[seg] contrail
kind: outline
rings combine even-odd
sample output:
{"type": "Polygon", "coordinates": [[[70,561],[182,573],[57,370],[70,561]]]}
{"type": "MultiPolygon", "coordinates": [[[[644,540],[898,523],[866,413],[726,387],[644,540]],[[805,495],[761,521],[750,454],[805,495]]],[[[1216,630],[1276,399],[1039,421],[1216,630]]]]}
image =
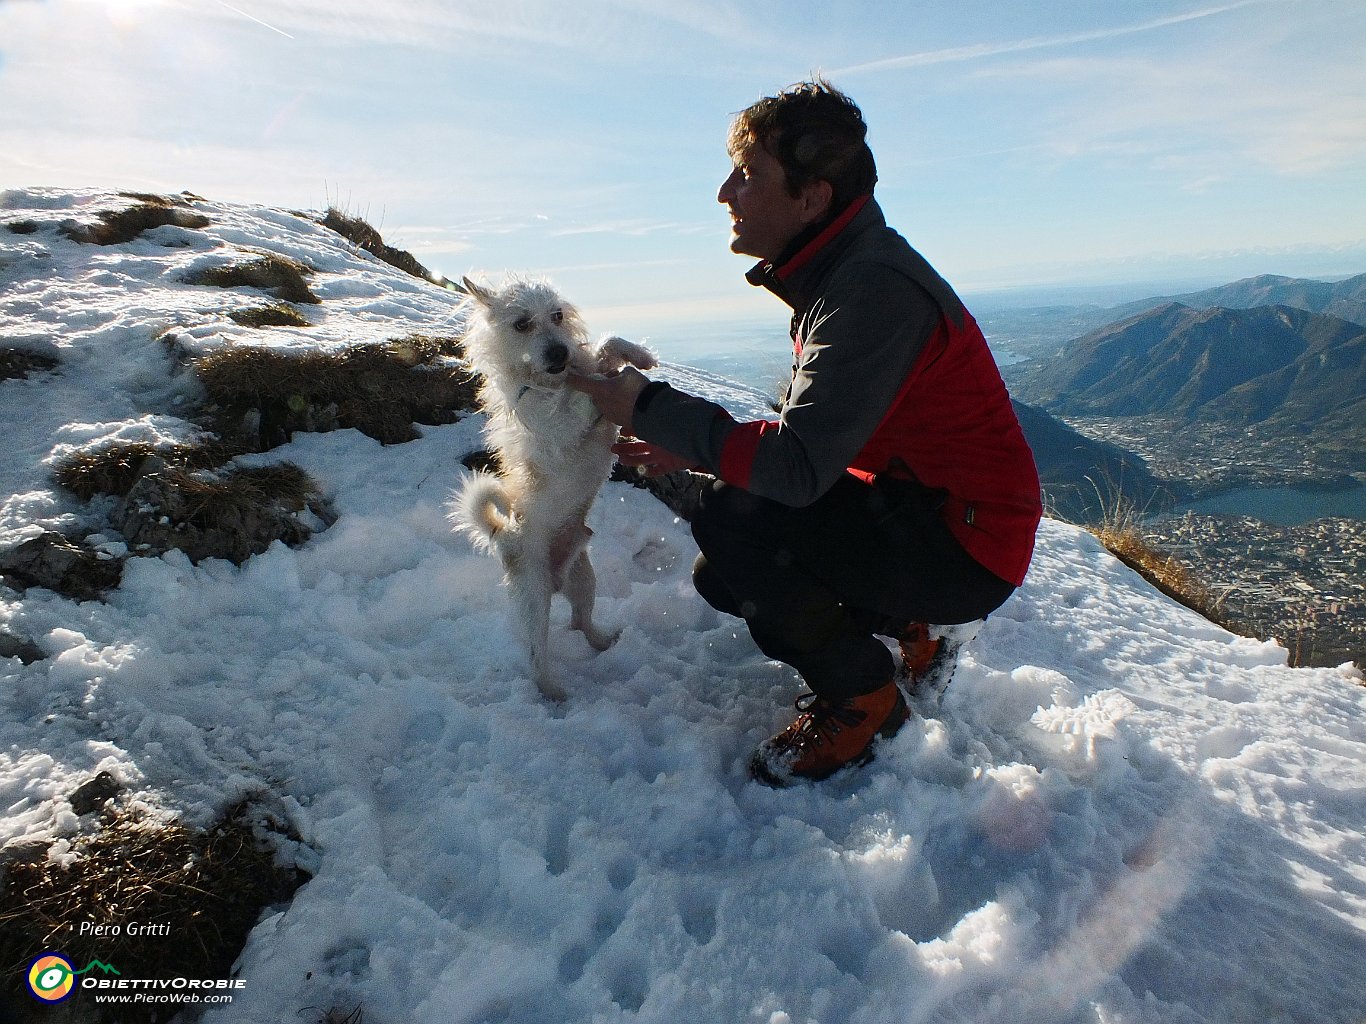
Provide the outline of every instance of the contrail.
{"type": "Polygon", "coordinates": [[[288,33],[222,0],[217,0],[218,3],[225,8],[290,39],[296,38],[288,33]]]}
{"type": "Polygon", "coordinates": [[[1034,37],[1010,42],[969,46],[930,51],[860,64],[829,72],[832,77],[878,71],[909,68],[936,64],[959,62],[1031,50],[1089,42],[1139,33],[1220,14],[1253,5],[1265,3],[1272,0],[1240,0],[1238,2],[1167,17],[1133,25],[1063,35],[1034,37]]]}

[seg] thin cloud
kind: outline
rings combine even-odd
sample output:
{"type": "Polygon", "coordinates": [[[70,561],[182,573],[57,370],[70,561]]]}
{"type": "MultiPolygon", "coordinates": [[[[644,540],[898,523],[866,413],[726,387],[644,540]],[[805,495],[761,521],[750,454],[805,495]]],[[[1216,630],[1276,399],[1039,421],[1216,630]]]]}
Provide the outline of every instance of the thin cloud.
{"type": "Polygon", "coordinates": [[[330,38],[354,43],[407,45],[438,49],[458,46],[465,54],[476,44],[496,40],[512,40],[535,44],[560,45],[563,26],[557,19],[554,7],[542,5],[531,17],[525,10],[477,12],[464,5],[445,4],[431,0],[390,0],[379,5],[368,0],[295,0],[273,7],[270,24],[223,0],[215,0],[220,6],[291,38],[315,39],[330,38]]]}
{"type": "Polygon", "coordinates": [[[576,224],[554,229],[549,232],[550,237],[566,237],[591,234],[604,234],[634,236],[642,236],[656,232],[677,229],[682,226],[677,222],[671,221],[664,222],[640,219],[630,219],[576,224]]]}
{"type": "Polygon", "coordinates": [[[1238,0],[1238,2],[1161,18],[1133,25],[1048,36],[1040,36],[1000,43],[989,43],[929,51],[850,66],[830,72],[832,77],[845,77],[859,74],[893,70],[901,70],[939,64],[964,62],[1034,50],[1075,45],[1137,34],[1222,14],[1246,7],[1274,2],[1278,0],[1238,0]]]}
{"type": "Polygon", "coordinates": [[[703,35],[725,40],[733,45],[758,45],[763,37],[755,28],[745,9],[731,3],[712,0],[677,0],[667,5],[660,5],[654,0],[607,0],[607,5],[630,13],[638,17],[649,18],[703,35]]]}
{"type": "Polygon", "coordinates": [[[609,261],[592,263],[570,264],[548,267],[543,272],[550,275],[559,274],[637,269],[641,267],[667,267],[685,265],[689,260],[675,257],[649,260],[609,261]]]}
{"type": "Polygon", "coordinates": [[[289,33],[239,8],[227,3],[222,0],[217,0],[219,5],[243,17],[287,38],[294,39],[295,37],[289,33]]]}
{"type": "Polygon", "coordinates": [[[1366,156],[1366,99],[1362,91],[1363,73],[1355,57],[1325,53],[1311,68],[1288,66],[1274,50],[1257,50],[1258,76],[1247,75],[1248,53],[1212,54],[1200,62],[1173,55],[1150,60],[1069,57],[1009,64],[986,72],[993,79],[1042,90],[1053,97],[1047,124],[1036,129],[1040,152],[1067,160],[1085,157],[1148,161],[1156,170],[1178,172],[1207,187],[1215,177],[1232,180],[1260,167],[1283,175],[1306,176],[1358,166],[1366,156]]]}

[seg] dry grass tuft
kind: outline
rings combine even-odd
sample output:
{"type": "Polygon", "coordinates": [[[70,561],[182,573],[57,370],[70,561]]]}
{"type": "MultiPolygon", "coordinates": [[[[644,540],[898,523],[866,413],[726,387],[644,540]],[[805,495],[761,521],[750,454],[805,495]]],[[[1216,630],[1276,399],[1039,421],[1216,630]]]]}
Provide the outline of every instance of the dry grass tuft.
{"type": "Polygon", "coordinates": [[[159,448],[145,441],[115,445],[95,452],[79,452],[66,457],[54,466],[54,476],[60,485],[85,501],[99,494],[124,495],[138,479],[147,460],[159,456],[159,448]]]}
{"type": "Polygon", "coordinates": [[[385,244],[380,233],[363,219],[346,215],[335,207],[329,207],[320,223],[346,238],[362,249],[372,254],[382,261],[413,276],[430,282],[434,280],[432,274],[409,252],[385,244]]]}
{"type": "Polygon", "coordinates": [[[158,447],[144,442],[126,443],[68,457],[53,472],[61,486],[85,500],[108,494],[123,500],[111,514],[111,523],[138,553],[158,555],[170,549],[180,549],[195,563],[211,556],[239,563],[267,549],[276,539],[294,547],[309,540],[317,522],[302,514],[306,510],[326,524],[334,518],[314,481],[297,465],[286,463],[262,467],[221,468],[248,448],[212,440],[187,445],[158,447]]]}
{"type": "Polygon", "coordinates": [[[1222,609],[1222,601],[1175,557],[1161,551],[1147,539],[1142,530],[1142,517],[1136,506],[1122,498],[1108,503],[1102,522],[1087,527],[1116,558],[1135,571],[1163,594],[1218,624],[1228,625],[1222,609]]]}
{"type": "Polygon", "coordinates": [[[134,200],[144,205],[168,208],[186,205],[184,198],[150,193],[127,191],[120,191],[118,195],[125,198],[134,200]]]}
{"type": "Polygon", "coordinates": [[[180,498],[176,521],[202,529],[214,529],[236,525],[269,506],[278,505],[293,512],[300,512],[320,496],[317,486],[303,469],[291,463],[281,463],[276,465],[234,469],[221,475],[178,468],[167,469],[161,476],[180,498]]]}
{"type": "Polygon", "coordinates": [[[226,288],[251,287],[271,292],[278,298],[292,303],[317,304],[322,301],[308,288],[305,277],[312,273],[311,269],[294,260],[273,253],[248,262],[207,268],[186,279],[187,284],[226,288]]]}
{"type": "Polygon", "coordinates": [[[146,442],[131,442],[115,444],[95,451],[78,452],[63,459],[54,466],[54,476],[60,485],[84,500],[100,495],[124,496],[142,476],[149,472],[159,472],[171,467],[194,469],[210,469],[224,464],[245,451],[241,446],[236,447],[217,441],[200,441],[195,443],[170,446],[156,446],[146,442]]]}
{"type": "MultiPolygon", "coordinates": [[[[148,821],[127,813],[115,813],[92,835],[75,840],[69,868],[48,860],[48,846],[27,847],[19,856],[11,854],[0,885],[0,979],[15,999],[28,999],[21,988],[27,962],[42,950],[59,949],[81,968],[96,960],[115,968],[123,978],[227,978],[263,908],[287,901],[306,878],[298,869],[281,867],[260,837],[244,803],[208,830],[148,821]],[[123,927],[119,936],[80,934],[82,924],[123,927]],[[146,935],[127,935],[128,924],[159,926],[146,935]]],[[[105,1006],[99,1019],[106,1022],[145,1021],[146,1007],[105,1006]]]]}
{"type": "Polygon", "coordinates": [[[243,310],[230,312],[229,317],[238,324],[254,328],[261,328],[278,326],[291,327],[308,327],[312,324],[300,313],[291,306],[281,303],[275,303],[243,310]]]}
{"type": "Polygon", "coordinates": [[[210,222],[207,217],[183,209],[180,202],[162,197],[139,197],[139,205],[116,211],[106,211],[98,213],[99,223],[91,224],[67,223],[61,229],[67,236],[78,242],[102,245],[124,244],[136,238],[144,231],[167,225],[193,229],[205,228],[210,222]]]}
{"type": "Polygon", "coordinates": [[[351,426],[384,443],[398,443],[416,438],[412,423],[447,424],[474,406],[477,383],[458,357],[460,343],[452,338],[415,335],[378,344],[354,346],[336,354],[317,353],[291,354],[251,347],[227,347],[195,362],[195,369],[217,411],[213,428],[226,435],[252,413],[259,419],[258,447],[266,448],[285,441],[294,430],[326,430],[351,426]]]}

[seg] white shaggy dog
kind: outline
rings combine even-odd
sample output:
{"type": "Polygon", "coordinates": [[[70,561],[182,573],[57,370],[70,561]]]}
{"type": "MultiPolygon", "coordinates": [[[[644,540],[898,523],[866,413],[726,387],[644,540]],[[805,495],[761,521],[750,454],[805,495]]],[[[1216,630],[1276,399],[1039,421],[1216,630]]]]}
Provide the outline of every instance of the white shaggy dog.
{"type": "Polygon", "coordinates": [[[598,491],[610,472],[617,426],[602,418],[588,397],[566,386],[569,368],[584,374],[612,372],[629,363],[646,370],[657,364],[652,351],[615,336],[590,346],[579,312],[546,283],[515,277],[495,291],[465,280],[462,290],[471,297],[471,315],[464,343],[467,358],[484,379],[478,398],[488,418],[484,434],[499,458],[500,474],[476,473],[448,505],[448,519],[479,548],[499,556],[528,645],[533,678],[543,695],[558,700],[566,696],[551,674],[548,658],[549,611],[553,593],[563,592],[571,606],[571,627],[582,631],[594,649],[606,650],[617,638],[593,624],[596,578],[587,553],[591,532],[584,521],[598,491]]]}

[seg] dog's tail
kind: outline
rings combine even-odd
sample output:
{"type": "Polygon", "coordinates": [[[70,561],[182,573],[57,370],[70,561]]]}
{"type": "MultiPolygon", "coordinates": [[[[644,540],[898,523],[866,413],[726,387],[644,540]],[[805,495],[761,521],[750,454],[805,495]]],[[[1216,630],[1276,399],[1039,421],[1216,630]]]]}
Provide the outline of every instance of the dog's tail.
{"type": "Polygon", "coordinates": [[[447,519],[457,531],[469,537],[476,549],[491,554],[498,554],[515,533],[516,521],[512,514],[511,499],[502,480],[492,473],[476,472],[446,504],[447,519]]]}

